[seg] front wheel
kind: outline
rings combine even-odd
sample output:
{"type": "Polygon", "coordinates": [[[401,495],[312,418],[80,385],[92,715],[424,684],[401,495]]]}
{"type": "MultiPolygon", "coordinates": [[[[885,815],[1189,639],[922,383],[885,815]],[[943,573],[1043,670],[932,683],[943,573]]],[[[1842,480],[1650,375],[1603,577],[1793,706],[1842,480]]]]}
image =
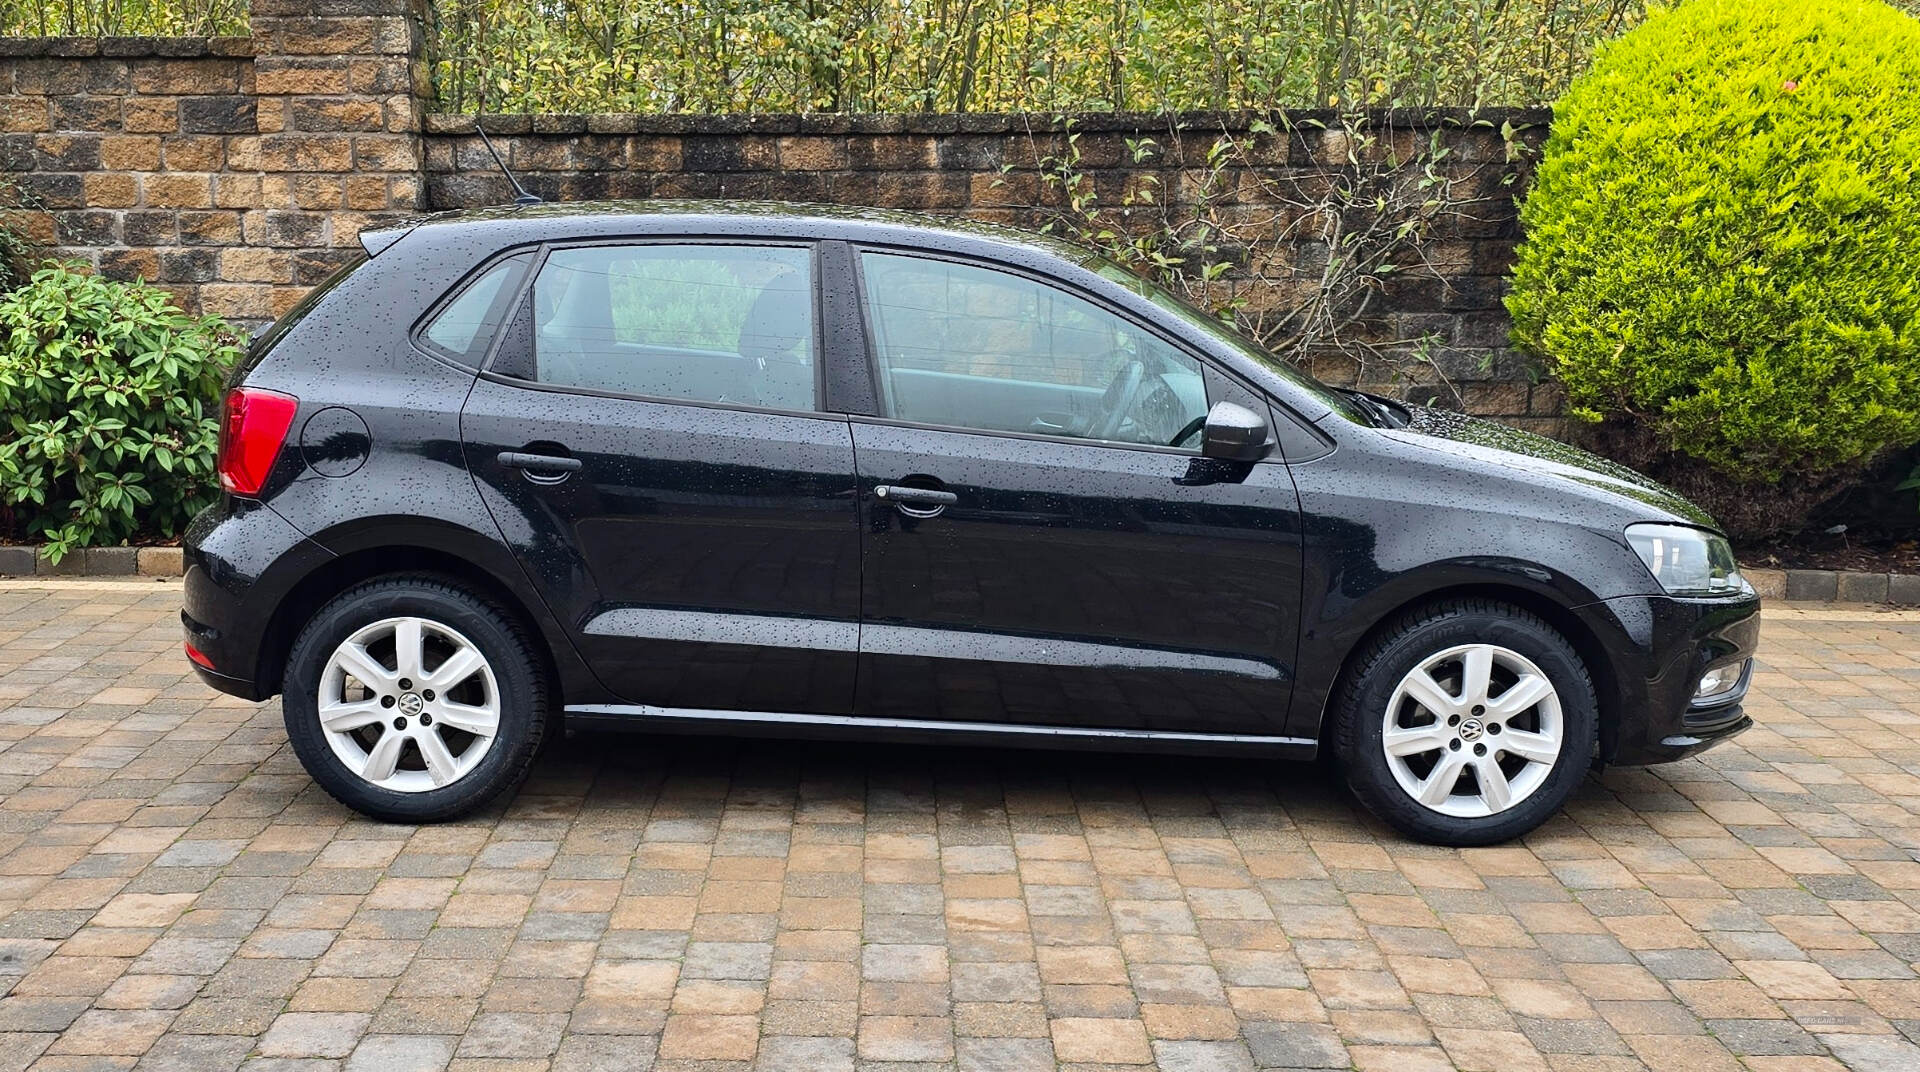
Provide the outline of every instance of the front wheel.
{"type": "Polygon", "coordinates": [[[1337,750],[1354,794],[1386,823],[1419,840],[1451,846],[1487,845],[1524,835],[1555,814],[1572,794],[1592,762],[1598,709],[1590,677],[1580,657],[1562,636],[1535,615],[1501,603],[1457,599],[1423,608],[1395,621],[1356,655],[1338,698],[1337,750]]]}
{"type": "Polygon", "coordinates": [[[408,576],[376,579],[348,590],[321,608],[302,631],[290,651],[283,700],[285,723],[296,754],[316,781],[342,804],[378,820],[411,823],[439,821],[468,813],[516,785],[529,770],[546,724],[547,700],[541,665],[511,617],[484,598],[433,576],[408,576]]]}

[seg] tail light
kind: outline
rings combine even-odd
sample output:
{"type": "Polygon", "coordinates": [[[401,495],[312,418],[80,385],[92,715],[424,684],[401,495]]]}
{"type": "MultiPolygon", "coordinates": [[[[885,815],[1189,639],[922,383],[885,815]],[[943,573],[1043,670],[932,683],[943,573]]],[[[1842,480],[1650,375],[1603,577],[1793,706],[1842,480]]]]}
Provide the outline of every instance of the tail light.
{"type": "Polygon", "coordinates": [[[222,486],[227,492],[244,496],[258,495],[281,449],[298,406],[298,398],[281,393],[252,387],[237,387],[226,395],[217,467],[222,486]]]}

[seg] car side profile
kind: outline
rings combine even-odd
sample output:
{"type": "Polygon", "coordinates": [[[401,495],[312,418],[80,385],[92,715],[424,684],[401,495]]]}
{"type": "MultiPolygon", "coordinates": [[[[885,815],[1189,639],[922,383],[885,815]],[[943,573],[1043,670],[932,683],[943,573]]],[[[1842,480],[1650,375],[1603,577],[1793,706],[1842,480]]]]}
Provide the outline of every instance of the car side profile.
{"type": "Polygon", "coordinates": [[[1408,836],[1456,846],[1506,841],[1549,819],[1595,765],[1675,761],[1742,730],[1760,607],[1711,517],[1630,471],[1544,438],[1454,414],[1328,388],[1286,367],[1221,322],[1089,252],[1039,235],[899,213],[762,203],[535,205],[428,217],[362,235],[365,252],[260,337],[230,383],[219,468],[226,493],[187,534],[185,653],[213,687],[256,701],[280,694],[291,744],[316,781],[346,805],[379,819],[422,823],[464,814],[514,787],[560,724],[1310,758],[1330,750],[1361,802],[1408,836]]]}

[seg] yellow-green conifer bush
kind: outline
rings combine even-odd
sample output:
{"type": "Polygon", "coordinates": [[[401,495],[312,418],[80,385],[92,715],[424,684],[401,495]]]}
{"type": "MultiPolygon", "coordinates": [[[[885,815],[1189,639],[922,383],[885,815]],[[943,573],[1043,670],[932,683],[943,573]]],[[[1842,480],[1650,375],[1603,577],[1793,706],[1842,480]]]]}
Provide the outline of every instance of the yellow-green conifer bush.
{"type": "Polygon", "coordinates": [[[1757,533],[1792,525],[1794,510],[1843,485],[1885,451],[1920,439],[1920,21],[1875,0],[1689,0],[1610,44],[1556,105],[1553,128],[1521,216],[1525,234],[1508,301],[1516,342],[1539,355],[1564,386],[1573,415],[1599,425],[1598,442],[1700,497],[1736,530],[1757,533]]]}

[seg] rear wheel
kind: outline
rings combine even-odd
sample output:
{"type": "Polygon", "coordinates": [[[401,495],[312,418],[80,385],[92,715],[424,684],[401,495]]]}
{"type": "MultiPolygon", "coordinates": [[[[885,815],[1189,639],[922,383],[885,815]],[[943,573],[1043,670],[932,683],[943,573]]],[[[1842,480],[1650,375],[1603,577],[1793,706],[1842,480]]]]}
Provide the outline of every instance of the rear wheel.
{"type": "Polygon", "coordinates": [[[290,653],[282,706],[290,740],[307,770],[336,800],[373,818],[408,823],[439,821],[469,812],[516,785],[529,769],[547,722],[546,683],[529,643],[511,617],[488,600],[444,580],[425,575],[381,578],[350,589],[324,606],[300,633],[290,653]]]}
{"type": "Polygon", "coordinates": [[[1339,695],[1338,751],[1351,788],[1368,808],[1402,832],[1423,841],[1458,846],[1490,844],[1526,834],[1557,812],[1579,784],[1593,757],[1598,709],[1587,668],[1569,643],[1536,615],[1501,603],[1462,599],[1435,604],[1398,619],[1356,655],[1339,695]]]}

